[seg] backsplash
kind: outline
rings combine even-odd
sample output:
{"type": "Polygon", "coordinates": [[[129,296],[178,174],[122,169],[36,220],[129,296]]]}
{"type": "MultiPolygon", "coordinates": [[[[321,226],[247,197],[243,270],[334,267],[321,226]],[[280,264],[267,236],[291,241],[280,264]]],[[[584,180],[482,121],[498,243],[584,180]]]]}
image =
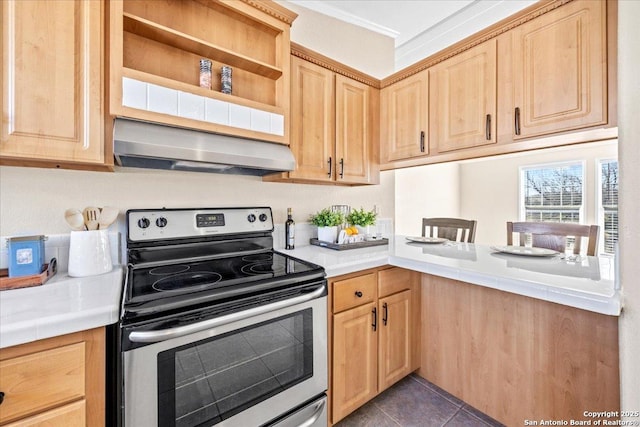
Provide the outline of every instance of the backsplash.
{"type": "MultiPolygon", "coordinates": [[[[59,272],[67,272],[69,259],[70,234],[56,234],[52,235],[46,235],[45,246],[45,259],[47,263],[54,257],[57,261],[57,267],[59,272]]],[[[109,232],[109,241],[111,252],[111,258],[114,264],[121,264],[123,248],[121,241],[121,233],[117,232],[109,232]]],[[[8,268],[8,255],[7,238],[15,236],[0,236],[0,268],[8,268]]]]}
{"type": "MultiPolygon", "coordinates": [[[[52,258],[56,258],[59,272],[67,272],[68,270],[70,235],[68,234],[58,234],[46,235],[45,246],[45,259],[48,263],[52,258]]],[[[121,264],[125,256],[125,252],[126,248],[122,233],[114,231],[109,233],[111,256],[114,264],[121,264]]],[[[303,223],[296,223],[296,237],[295,239],[297,247],[309,245],[310,239],[317,237],[317,227],[308,222],[303,223]]],[[[393,220],[389,218],[378,219],[376,226],[372,226],[372,233],[380,232],[384,237],[388,237],[393,234],[393,220]]],[[[285,232],[284,234],[284,224],[275,224],[273,233],[274,241],[274,248],[281,251],[284,247],[285,232]]],[[[0,236],[0,268],[8,268],[8,257],[7,238],[12,236],[0,236]]]]}

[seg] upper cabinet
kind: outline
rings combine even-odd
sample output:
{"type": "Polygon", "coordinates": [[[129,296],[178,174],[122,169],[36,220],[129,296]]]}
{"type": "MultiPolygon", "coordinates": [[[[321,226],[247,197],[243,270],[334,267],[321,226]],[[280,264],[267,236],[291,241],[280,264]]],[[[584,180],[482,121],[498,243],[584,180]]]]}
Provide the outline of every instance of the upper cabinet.
{"type": "Polygon", "coordinates": [[[607,40],[606,13],[607,1],[575,1],[514,29],[510,35],[510,52],[503,60],[512,62],[512,76],[504,76],[513,86],[513,140],[592,126],[607,124],[607,40]]]}
{"type": "Polygon", "coordinates": [[[2,95],[0,101],[2,112],[2,126],[0,138],[0,164],[24,166],[58,167],[86,169],[109,169],[113,164],[112,148],[104,146],[103,131],[102,86],[103,58],[104,2],[79,0],[71,1],[28,1],[12,0],[1,2],[0,9],[2,26],[0,46],[2,59],[2,95]]]}
{"type": "Polygon", "coordinates": [[[295,46],[294,50],[299,55],[291,57],[291,128],[290,147],[296,160],[296,170],[287,173],[263,177],[268,181],[288,181],[348,185],[377,184],[379,180],[377,148],[379,131],[379,89],[343,74],[353,74],[356,78],[359,73],[347,73],[348,68],[300,46],[295,46]],[[300,56],[316,60],[309,61],[300,56]]]}
{"type": "Polygon", "coordinates": [[[429,70],[430,80],[429,100],[430,104],[430,143],[433,153],[440,153],[453,150],[496,143],[496,126],[497,94],[496,90],[497,74],[497,64],[496,59],[497,41],[493,39],[440,63],[429,70]]]}
{"type": "Polygon", "coordinates": [[[616,137],[616,1],[567,0],[548,0],[534,5],[381,81],[382,140],[380,150],[385,169],[481,157],[616,137]]]}
{"type": "Polygon", "coordinates": [[[292,115],[291,128],[290,147],[296,160],[296,170],[289,173],[290,178],[330,182],[334,180],[335,159],[334,148],[335,144],[334,107],[334,72],[296,57],[291,57],[292,87],[291,111],[292,115]]]}
{"type": "Polygon", "coordinates": [[[386,162],[428,155],[428,133],[429,119],[428,82],[429,76],[428,71],[425,70],[381,90],[381,156],[386,162]]]}
{"type": "Polygon", "coordinates": [[[114,0],[109,3],[110,114],[221,133],[288,144],[289,96],[289,77],[290,25],[297,15],[271,1],[227,0],[168,0],[160,2],[155,0],[114,0]],[[211,61],[211,87],[201,87],[200,64],[202,59],[211,61]],[[222,93],[221,76],[223,66],[231,68],[231,93],[222,93]]]}

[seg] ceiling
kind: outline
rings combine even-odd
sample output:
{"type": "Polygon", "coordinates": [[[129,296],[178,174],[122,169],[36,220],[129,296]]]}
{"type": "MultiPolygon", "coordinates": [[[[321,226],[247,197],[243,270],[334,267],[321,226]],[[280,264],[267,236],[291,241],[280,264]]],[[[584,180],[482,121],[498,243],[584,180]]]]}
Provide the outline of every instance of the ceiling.
{"type": "Polygon", "coordinates": [[[538,0],[287,0],[298,5],[335,18],[395,38],[396,70],[440,50],[536,2],[538,0]]]}
{"type": "Polygon", "coordinates": [[[400,46],[448,18],[470,4],[481,0],[299,0],[293,2],[299,5],[353,24],[358,25],[394,38],[396,47],[400,46]]]}

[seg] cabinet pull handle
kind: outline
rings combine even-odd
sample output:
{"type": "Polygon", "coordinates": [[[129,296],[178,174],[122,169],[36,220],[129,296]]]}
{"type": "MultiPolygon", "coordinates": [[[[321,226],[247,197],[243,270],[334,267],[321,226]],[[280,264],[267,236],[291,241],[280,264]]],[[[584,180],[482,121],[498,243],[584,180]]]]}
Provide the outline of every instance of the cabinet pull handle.
{"type": "Polygon", "coordinates": [[[387,326],[388,314],[388,308],[387,303],[384,303],[383,306],[383,325],[387,326]]]}
{"type": "Polygon", "coordinates": [[[360,291],[355,291],[355,296],[359,298],[361,298],[363,295],[364,294],[360,291]]]}
{"type": "Polygon", "coordinates": [[[1,405],[4,400],[5,394],[4,392],[0,392],[0,403],[1,405]]]}
{"type": "Polygon", "coordinates": [[[486,140],[491,140],[491,116],[492,115],[488,114],[486,116],[486,129],[485,127],[486,140]]]}
{"type": "Polygon", "coordinates": [[[345,159],[341,158],[339,164],[340,162],[340,174],[339,174],[341,179],[345,178],[344,177],[344,160],[345,159]]]}
{"type": "Polygon", "coordinates": [[[328,176],[331,177],[332,175],[332,157],[329,157],[328,162],[328,176]]]}
{"type": "Polygon", "coordinates": [[[520,108],[516,106],[514,115],[515,119],[515,133],[516,135],[520,135],[521,134],[520,123],[520,108]]]}
{"type": "Polygon", "coordinates": [[[423,131],[421,131],[420,136],[420,152],[424,153],[425,151],[425,132],[423,131]]]}
{"type": "Polygon", "coordinates": [[[372,325],[373,331],[376,331],[377,329],[377,310],[375,306],[372,311],[373,317],[373,321],[372,325]]]}

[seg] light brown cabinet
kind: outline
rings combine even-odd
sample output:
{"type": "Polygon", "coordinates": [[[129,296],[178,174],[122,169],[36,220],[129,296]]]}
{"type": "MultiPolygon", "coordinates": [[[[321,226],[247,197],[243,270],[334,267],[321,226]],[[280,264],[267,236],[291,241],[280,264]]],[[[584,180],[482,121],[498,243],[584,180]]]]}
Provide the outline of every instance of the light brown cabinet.
{"type": "Polygon", "coordinates": [[[291,98],[291,131],[290,146],[296,160],[296,169],[280,176],[267,177],[266,180],[292,180],[298,182],[309,182],[353,185],[362,184],[376,184],[379,180],[377,161],[373,148],[376,131],[378,113],[377,90],[365,84],[293,55],[291,61],[292,79],[291,98]]]}
{"type": "Polygon", "coordinates": [[[121,116],[286,144],[288,139],[290,71],[289,67],[290,25],[298,15],[270,0],[257,2],[226,0],[201,1],[197,0],[114,0],[109,3],[109,113],[113,116],[121,116]],[[211,88],[200,87],[200,59],[208,59],[211,63],[211,88]],[[232,67],[231,94],[221,92],[221,66],[232,67]]]}
{"type": "Polygon", "coordinates": [[[496,143],[497,79],[497,63],[496,59],[497,41],[493,39],[442,62],[429,69],[430,134],[429,143],[432,154],[496,143]]]}
{"type": "Polygon", "coordinates": [[[429,101],[428,96],[429,84],[429,75],[427,69],[381,90],[381,104],[382,108],[381,121],[381,157],[387,162],[428,155],[429,119],[429,101]]]}
{"type": "Polygon", "coordinates": [[[381,170],[497,155],[616,137],[615,129],[604,129],[616,126],[616,47],[617,1],[552,0],[537,3],[512,16],[382,80],[381,85],[381,170]],[[420,134],[426,132],[428,141],[422,146],[420,134]],[[563,138],[549,138],[562,133],[563,138]]]}
{"type": "Polygon", "coordinates": [[[513,105],[503,105],[508,110],[505,115],[514,119],[505,122],[511,129],[514,140],[607,124],[607,2],[576,0],[512,30],[505,40],[510,48],[506,55],[501,56],[501,61],[510,61],[512,75],[500,75],[513,89],[513,105]]]}
{"type": "Polygon", "coordinates": [[[0,47],[2,59],[2,93],[0,101],[2,112],[2,126],[0,138],[0,164],[24,166],[58,167],[101,170],[108,169],[113,165],[112,151],[108,143],[105,148],[103,133],[102,83],[103,57],[104,2],[92,1],[23,1],[11,0],[1,2],[0,11],[2,25],[0,47]]]}
{"type": "Polygon", "coordinates": [[[422,279],[422,362],[418,374],[507,426],[522,425],[523,420],[585,420],[585,408],[599,408],[598,411],[619,411],[618,318],[485,287],[425,274],[422,279]]]}
{"type": "Polygon", "coordinates": [[[57,425],[62,426],[104,426],[105,406],[105,336],[104,327],[91,330],[57,337],[2,349],[0,353],[0,389],[4,394],[2,405],[0,411],[0,425],[15,426],[57,425]]]}
{"type": "Polygon", "coordinates": [[[331,421],[335,423],[417,368],[419,347],[417,338],[420,330],[415,320],[419,314],[419,291],[417,273],[397,268],[385,268],[339,277],[331,280],[332,310],[329,314],[332,328],[330,396],[331,400],[331,421]]]}

